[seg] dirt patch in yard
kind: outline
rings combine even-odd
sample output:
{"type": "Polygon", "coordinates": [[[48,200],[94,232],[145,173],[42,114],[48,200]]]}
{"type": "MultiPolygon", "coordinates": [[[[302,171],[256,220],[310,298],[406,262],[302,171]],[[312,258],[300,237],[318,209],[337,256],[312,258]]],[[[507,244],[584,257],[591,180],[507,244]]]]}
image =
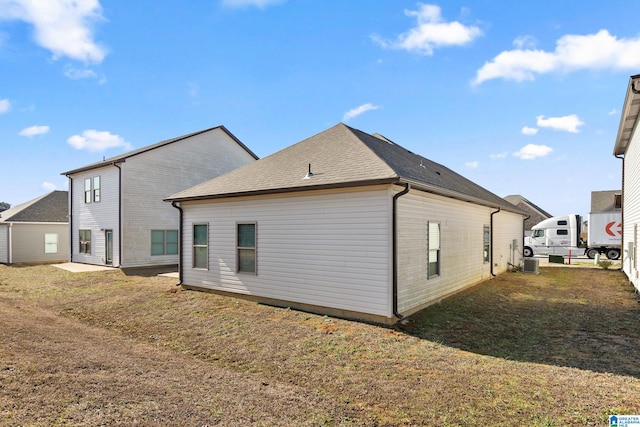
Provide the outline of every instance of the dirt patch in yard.
{"type": "Polygon", "coordinates": [[[245,373],[236,372],[144,342],[138,342],[105,329],[86,325],[33,306],[9,306],[6,300],[1,301],[3,338],[0,342],[0,425],[200,425],[278,425],[305,424],[316,416],[325,417],[346,417],[354,410],[332,402],[324,403],[314,390],[302,389],[294,385],[268,382],[245,373]]]}
{"type": "Polygon", "coordinates": [[[637,368],[640,312],[634,293],[620,272],[543,267],[541,276],[509,273],[416,314],[406,325],[389,328],[257,304],[243,300],[176,288],[175,279],[115,271],[75,274],[45,266],[18,268],[0,266],[0,425],[48,426],[53,425],[196,425],[431,426],[525,425],[530,426],[607,425],[608,414],[640,414],[640,373],[637,368]]]}

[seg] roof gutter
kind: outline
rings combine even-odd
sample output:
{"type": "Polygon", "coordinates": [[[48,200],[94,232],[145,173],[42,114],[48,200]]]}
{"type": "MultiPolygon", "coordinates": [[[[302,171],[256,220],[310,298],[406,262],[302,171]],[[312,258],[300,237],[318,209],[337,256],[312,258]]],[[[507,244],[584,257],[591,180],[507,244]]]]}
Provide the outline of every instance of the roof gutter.
{"type": "Polygon", "coordinates": [[[179,280],[176,286],[181,286],[183,283],[183,255],[182,244],[183,222],[183,210],[178,202],[174,201],[170,203],[173,207],[179,210],[179,226],[178,245],[179,263],[178,267],[179,273],[179,280]]]}
{"type": "Polygon", "coordinates": [[[406,194],[411,190],[411,183],[405,183],[405,188],[393,196],[392,211],[392,283],[393,313],[396,318],[401,319],[404,317],[398,312],[398,251],[397,220],[397,200],[402,196],[406,194]]]}
{"type": "Polygon", "coordinates": [[[490,272],[491,276],[495,277],[496,275],[494,272],[494,225],[493,227],[494,221],[494,215],[500,212],[502,208],[498,208],[498,210],[491,213],[490,216],[490,272]]]}

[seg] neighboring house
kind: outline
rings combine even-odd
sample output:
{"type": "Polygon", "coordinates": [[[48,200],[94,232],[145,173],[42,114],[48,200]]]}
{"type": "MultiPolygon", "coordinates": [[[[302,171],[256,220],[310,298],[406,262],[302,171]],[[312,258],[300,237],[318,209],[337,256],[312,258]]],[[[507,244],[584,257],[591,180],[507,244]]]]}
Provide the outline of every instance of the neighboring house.
{"type": "Polygon", "coordinates": [[[591,191],[591,207],[590,212],[594,213],[599,212],[618,211],[622,209],[622,190],[607,190],[605,191],[591,191]]]}
{"type": "Polygon", "coordinates": [[[527,236],[531,234],[532,227],[544,220],[552,217],[552,215],[542,209],[527,199],[520,195],[510,195],[503,198],[527,213],[528,215],[524,222],[525,234],[527,236]]]}
{"type": "Polygon", "coordinates": [[[255,155],[223,126],[219,126],[165,141],[63,173],[69,178],[70,204],[71,261],[76,262],[125,268],[132,267],[171,265],[178,265],[178,236],[179,212],[162,200],[169,195],[230,171],[258,159],[255,155]]]}
{"type": "Polygon", "coordinates": [[[524,212],[492,193],[443,166],[411,152],[379,135],[370,135],[341,123],[323,132],[251,164],[167,198],[181,210],[182,257],[180,267],[180,284],[188,288],[229,292],[277,305],[346,317],[389,323],[502,272],[521,262],[524,212]]]}
{"type": "Polygon", "coordinates": [[[4,211],[0,212],[0,263],[8,264],[21,263],[51,263],[69,261],[68,191],[53,191],[49,193],[4,211]]]}
{"type": "Polygon", "coordinates": [[[622,110],[621,118],[613,152],[615,156],[622,159],[622,216],[623,220],[622,257],[622,269],[636,289],[640,290],[639,268],[638,257],[640,253],[637,247],[640,243],[640,173],[640,134],[637,129],[640,110],[640,74],[630,77],[622,110]]]}

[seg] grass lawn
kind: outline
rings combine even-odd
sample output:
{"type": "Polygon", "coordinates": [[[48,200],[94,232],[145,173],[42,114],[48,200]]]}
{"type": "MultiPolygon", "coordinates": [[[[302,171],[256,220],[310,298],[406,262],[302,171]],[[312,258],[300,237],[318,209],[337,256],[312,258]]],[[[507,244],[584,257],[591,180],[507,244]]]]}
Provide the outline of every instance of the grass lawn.
{"type": "Polygon", "coordinates": [[[284,309],[212,294],[183,290],[175,286],[175,279],[115,271],[73,274],[50,266],[0,267],[0,425],[51,426],[81,425],[298,426],[551,426],[608,425],[609,414],[640,414],[640,303],[621,271],[565,267],[541,268],[540,276],[509,272],[412,316],[406,324],[390,328],[284,309]]]}

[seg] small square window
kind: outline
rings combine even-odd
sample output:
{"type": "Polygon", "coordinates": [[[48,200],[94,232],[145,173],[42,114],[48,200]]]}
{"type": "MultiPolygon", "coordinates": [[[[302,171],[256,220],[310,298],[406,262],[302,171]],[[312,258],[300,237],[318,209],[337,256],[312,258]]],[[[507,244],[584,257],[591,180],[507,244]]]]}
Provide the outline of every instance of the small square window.
{"type": "Polygon", "coordinates": [[[45,233],[44,238],[45,248],[44,246],[44,251],[46,254],[53,253],[58,253],[58,234],[54,233],[45,233]]]}

